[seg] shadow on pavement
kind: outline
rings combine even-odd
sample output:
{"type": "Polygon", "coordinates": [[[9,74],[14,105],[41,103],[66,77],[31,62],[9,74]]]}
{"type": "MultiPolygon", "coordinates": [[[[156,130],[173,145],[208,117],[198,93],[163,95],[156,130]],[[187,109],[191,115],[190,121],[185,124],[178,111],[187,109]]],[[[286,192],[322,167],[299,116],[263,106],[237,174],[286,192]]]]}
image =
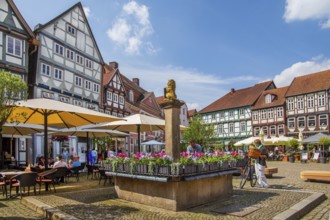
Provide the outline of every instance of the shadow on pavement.
{"type": "Polygon", "coordinates": [[[114,188],[108,188],[106,189],[102,189],[99,191],[94,190],[88,191],[82,191],[66,193],[56,194],[56,196],[61,197],[72,200],[87,204],[89,204],[117,198],[114,188]]]}
{"type": "Polygon", "coordinates": [[[292,190],[298,190],[303,188],[300,187],[296,187],[291,185],[279,184],[273,184],[269,186],[269,188],[276,189],[292,190]]]}

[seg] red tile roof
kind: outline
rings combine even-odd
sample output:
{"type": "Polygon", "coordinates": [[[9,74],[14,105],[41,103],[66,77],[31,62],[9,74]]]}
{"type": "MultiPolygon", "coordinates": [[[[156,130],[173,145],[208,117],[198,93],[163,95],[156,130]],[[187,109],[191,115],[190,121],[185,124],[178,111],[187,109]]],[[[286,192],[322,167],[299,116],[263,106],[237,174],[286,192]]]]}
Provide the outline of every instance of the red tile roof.
{"type": "Polygon", "coordinates": [[[203,113],[212,112],[220,110],[236,108],[246,106],[252,106],[256,101],[263,91],[267,89],[271,89],[275,87],[273,81],[268,81],[261,83],[257,84],[252,87],[241,89],[236,91],[232,89],[233,90],[209,105],[200,111],[199,112],[199,113],[203,113]]]}
{"type": "Polygon", "coordinates": [[[190,109],[192,110],[188,110],[188,117],[192,117],[193,115],[197,113],[197,110],[195,109],[190,109]]]}
{"type": "Polygon", "coordinates": [[[326,71],[319,72],[307,75],[296,77],[294,79],[289,87],[289,88],[286,94],[286,97],[288,97],[302,94],[311,93],[328,89],[330,88],[330,70],[326,70],[326,71]]]}
{"type": "Polygon", "coordinates": [[[285,87],[267,90],[263,92],[256,103],[252,108],[253,109],[259,109],[272,107],[279,106],[283,106],[285,103],[285,94],[287,91],[289,87],[289,86],[285,87]],[[269,95],[267,94],[273,95],[273,98],[271,103],[266,103],[265,100],[266,95],[269,95]]]}
{"type": "Polygon", "coordinates": [[[156,97],[156,100],[158,104],[159,104],[163,102],[164,102],[164,96],[158,96],[160,97],[156,97]]]}

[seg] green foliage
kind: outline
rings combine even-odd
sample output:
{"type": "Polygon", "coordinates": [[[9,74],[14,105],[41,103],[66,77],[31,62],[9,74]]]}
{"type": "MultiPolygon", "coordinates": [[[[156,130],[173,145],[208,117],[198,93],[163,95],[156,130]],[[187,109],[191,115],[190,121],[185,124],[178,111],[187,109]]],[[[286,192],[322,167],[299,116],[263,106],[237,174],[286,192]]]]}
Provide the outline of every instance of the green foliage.
{"type": "Polygon", "coordinates": [[[288,141],[288,145],[290,146],[293,151],[297,150],[297,149],[299,145],[299,141],[296,139],[290,139],[292,140],[288,141]]]}
{"type": "Polygon", "coordinates": [[[185,142],[190,143],[188,142],[192,140],[194,141],[202,146],[206,146],[207,145],[211,142],[214,135],[215,134],[214,125],[204,123],[200,115],[195,115],[197,116],[194,116],[189,127],[183,132],[183,138],[185,142]]]}
{"type": "Polygon", "coordinates": [[[187,157],[181,156],[179,162],[179,164],[186,165],[194,164],[194,162],[191,157],[187,157]]]}
{"type": "Polygon", "coordinates": [[[105,150],[107,150],[108,146],[109,148],[113,140],[111,136],[105,136],[107,137],[93,138],[93,141],[94,145],[97,145],[98,149],[105,150]]]}
{"type": "Polygon", "coordinates": [[[321,137],[319,140],[319,144],[325,146],[330,146],[330,139],[327,137],[321,137]]]}
{"type": "MultiPolygon", "coordinates": [[[[4,124],[12,109],[15,105],[15,103],[19,100],[23,100],[27,98],[27,85],[22,79],[22,78],[9,72],[4,71],[0,69],[0,121],[1,125],[4,124]]],[[[13,121],[11,122],[14,122],[14,118],[12,119],[13,121]]]]}

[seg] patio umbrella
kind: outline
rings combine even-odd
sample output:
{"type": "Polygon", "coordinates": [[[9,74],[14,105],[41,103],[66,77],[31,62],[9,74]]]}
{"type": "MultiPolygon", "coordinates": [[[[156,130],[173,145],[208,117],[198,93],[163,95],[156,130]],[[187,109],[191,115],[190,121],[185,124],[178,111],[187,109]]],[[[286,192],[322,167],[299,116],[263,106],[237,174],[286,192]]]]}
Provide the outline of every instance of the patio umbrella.
{"type": "Polygon", "coordinates": [[[137,132],[138,134],[138,149],[140,152],[140,132],[152,131],[163,130],[165,129],[165,120],[141,114],[134,114],[136,115],[131,115],[124,118],[122,118],[126,120],[124,121],[118,121],[92,126],[89,128],[98,129],[109,129],[122,131],[131,132],[137,132]]]}
{"type": "Polygon", "coordinates": [[[157,150],[160,146],[164,146],[165,144],[165,143],[154,140],[149,140],[149,141],[141,143],[141,145],[152,146],[151,152],[153,152],[153,147],[156,146],[157,150]]]}
{"type": "Polygon", "coordinates": [[[235,143],[234,146],[251,145],[250,144],[254,143],[254,140],[258,139],[258,137],[250,137],[246,139],[244,139],[235,143]]]}
{"type": "MultiPolygon", "coordinates": [[[[43,133],[44,131],[44,126],[40,125],[32,124],[12,123],[5,123],[2,128],[2,134],[7,135],[11,135],[14,137],[29,135],[37,133],[43,133]]],[[[50,128],[47,130],[56,131],[56,129],[50,128]]]]}
{"type": "Polygon", "coordinates": [[[51,126],[59,128],[66,128],[82,126],[83,125],[120,120],[122,119],[99,112],[57,101],[54,100],[41,98],[42,99],[32,99],[25,101],[21,101],[17,102],[11,113],[7,119],[7,122],[16,122],[34,124],[44,125],[44,151],[46,162],[46,166],[47,168],[48,146],[48,126],[51,126]]]}

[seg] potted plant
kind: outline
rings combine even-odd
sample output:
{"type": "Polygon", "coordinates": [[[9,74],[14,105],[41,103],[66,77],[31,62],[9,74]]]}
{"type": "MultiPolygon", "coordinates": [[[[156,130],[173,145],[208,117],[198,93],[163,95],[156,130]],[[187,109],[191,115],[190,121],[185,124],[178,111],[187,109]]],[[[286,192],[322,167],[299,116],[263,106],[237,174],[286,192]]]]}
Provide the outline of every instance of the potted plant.
{"type": "Polygon", "coordinates": [[[299,145],[299,141],[296,139],[291,139],[288,143],[288,144],[291,148],[289,158],[288,156],[289,162],[293,162],[295,161],[295,157],[294,156],[297,150],[299,145]]]}
{"type": "Polygon", "coordinates": [[[319,139],[319,143],[322,147],[322,149],[320,155],[320,163],[325,163],[327,162],[327,158],[325,156],[325,146],[330,146],[330,139],[327,137],[322,137],[319,139]]]}

